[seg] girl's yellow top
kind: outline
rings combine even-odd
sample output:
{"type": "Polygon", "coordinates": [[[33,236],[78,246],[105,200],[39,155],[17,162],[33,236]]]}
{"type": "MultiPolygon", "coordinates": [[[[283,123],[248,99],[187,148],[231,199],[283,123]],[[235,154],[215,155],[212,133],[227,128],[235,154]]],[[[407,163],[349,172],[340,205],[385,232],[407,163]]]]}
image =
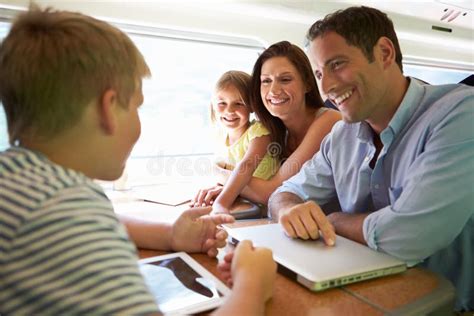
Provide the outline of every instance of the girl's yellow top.
{"type": "MultiPolygon", "coordinates": [[[[250,143],[254,138],[271,134],[259,121],[252,121],[249,127],[239,139],[238,141],[231,145],[228,145],[228,136],[226,133],[218,142],[216,156],[217,161],[226,164],[226,169],[234,169],[238,162],[242,160],[248,148],[250,143]]],[[[267,148],[267,152],[252,176],[267,180],[275,174],[279,167],[278,159],[276,158],[279,146],[271,142],[267,148]]]]}

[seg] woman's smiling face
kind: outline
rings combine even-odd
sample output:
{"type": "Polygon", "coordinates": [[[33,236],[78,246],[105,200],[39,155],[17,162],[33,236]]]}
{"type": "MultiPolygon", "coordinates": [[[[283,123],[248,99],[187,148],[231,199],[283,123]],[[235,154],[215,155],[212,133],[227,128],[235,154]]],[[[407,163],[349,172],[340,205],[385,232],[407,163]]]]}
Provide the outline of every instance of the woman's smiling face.
{"type": "Polygon", "coordinates": [[[262,66],[260,80],[261,84],[260,89],[262,101],[267,109],[272,115],[284,120],[287,116],[296,111],[304,111],[306,106],[305,101],[305,97],[306,89],[300,74],[295,66],[285,57],[273,57],[264,62],[262,66]]]}

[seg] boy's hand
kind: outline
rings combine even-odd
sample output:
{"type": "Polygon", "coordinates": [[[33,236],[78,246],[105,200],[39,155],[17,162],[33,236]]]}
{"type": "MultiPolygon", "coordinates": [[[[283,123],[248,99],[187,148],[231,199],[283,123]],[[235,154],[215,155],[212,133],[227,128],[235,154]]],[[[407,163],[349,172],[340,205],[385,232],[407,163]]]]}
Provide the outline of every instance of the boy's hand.
{"type": "Polygon", "coordinates": [[[217,268],[221,276],[224,280],[224,281],[229,287],[233,287],[233,283],[231,271],[231,267],[234,254],[234,251],[231,251],[224,256],[224,261],[219,263],[217,268]]]}
{"type": "Polygon", "coordinates": [[[216,225],[234,222],[234,218],[230,215],[224,214],[208,215],[212,209],[211,207],[198,207],[184,211],[172,226],[171,241],[171,247],[174,251],[197,252],[207,253],[211,258],[217,255],[217,248],[223,248],[226,244],[227,233],[216,225]]]}
{"type": "Polygon", "coordinates": [[[224,258],[224,262],[220,263],[218,268],[223,278],[229,286],[233,286],[247,288],[248,292],[257,291],[257,295],[262,295],[263,300],[266,301],[272,297],[277,266],[272,256],[272,251],[267,248],[254,248],[251,241],[245,240],[238,244],[234,252],[227,254],[224,258]]]}

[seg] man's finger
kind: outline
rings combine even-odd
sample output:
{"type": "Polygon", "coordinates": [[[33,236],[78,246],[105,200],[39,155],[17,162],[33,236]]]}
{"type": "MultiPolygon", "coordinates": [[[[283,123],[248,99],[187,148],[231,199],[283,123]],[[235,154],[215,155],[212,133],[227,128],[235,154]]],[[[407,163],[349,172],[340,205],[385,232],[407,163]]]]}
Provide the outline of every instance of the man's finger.
{"type": "Polygon", "coordinates": [[[327,245],[332,246],[335,244],[336,237],[335,230],[334,228],[325,215],[320,209],[320,208],[315,205],[311,208],[311,214],[314,219],[316,222],[323,236],[324,241],[327,245]]]}
{"type": "Polygon", "coordinates": [[[297,236],[295,231],[293,227],[290,223],[288,219],[286,218],[282,218],[280,222],[283,228],[286,235],[291,238],[296,238],[297,236]]]}
{"type": "Polygon", "coordinates": [[[301,217],[295,217],[291,222],[291,224],[296,232],[297,236],[302,239],[306,240],[309,239],[309,235],[307,231],[300,218],[301,217]]]}
{"type": "Polygon", "coordinates": [[[304,227],[306,231],[311,239],[315,240],[319,238],[319,229],[317,224],[313,218],[310,211],[302,213],[301,216],[301,220],[304,227]]]}

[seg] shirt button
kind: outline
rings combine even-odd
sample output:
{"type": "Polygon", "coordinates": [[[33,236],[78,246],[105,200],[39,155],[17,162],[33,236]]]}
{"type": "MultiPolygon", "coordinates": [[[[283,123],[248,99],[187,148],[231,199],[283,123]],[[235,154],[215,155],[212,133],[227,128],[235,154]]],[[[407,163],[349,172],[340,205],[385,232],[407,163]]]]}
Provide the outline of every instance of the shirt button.
{"type": "Polygon", "coordinates": [[[370,159],[369,155],[368,157],[367,155],[364,160],[366,162],[368,162],[370,159]]]}
{"type": "Polygon", "coordinates": [[[375,184],[374,187],[375,189],[379,189],[379,185],[377,184],[375,184]]]}

